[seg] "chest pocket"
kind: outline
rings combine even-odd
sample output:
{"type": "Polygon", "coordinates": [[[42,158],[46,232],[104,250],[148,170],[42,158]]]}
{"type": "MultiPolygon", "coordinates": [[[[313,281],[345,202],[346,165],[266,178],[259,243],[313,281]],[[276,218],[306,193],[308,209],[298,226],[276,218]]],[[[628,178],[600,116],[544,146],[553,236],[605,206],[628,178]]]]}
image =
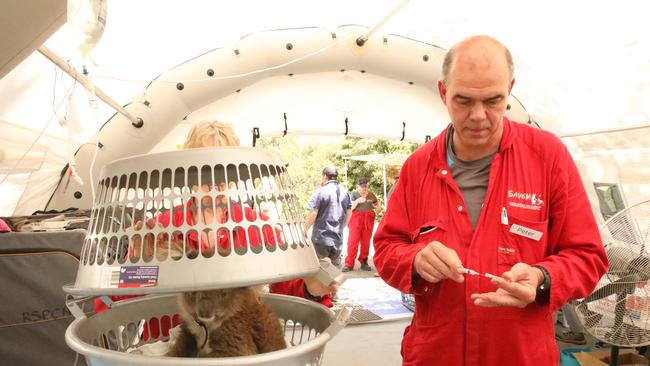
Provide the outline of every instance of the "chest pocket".
{"type": "Polygon", "coordinates": [[[531,264],[538,262],[547,255],[548,220],[542,221],[534,221],[524,220],[512,215],[508,217],[508,225],[500,225],[499,239],[497,243],[497,258],[499,266],[508,266],[503,270],[507,270],[513,265],[519,262],[531,264]]]}
{"type": "Polygon", "coordinates": [[[446,235],[447,229],[446,220],[443,218],[438,218],[433,220],[425,222],[425,223],[411,233],[411,239],[412,243],[421,243],[428,244],[429,242],[436,241],[444,242],[446,235]]]}

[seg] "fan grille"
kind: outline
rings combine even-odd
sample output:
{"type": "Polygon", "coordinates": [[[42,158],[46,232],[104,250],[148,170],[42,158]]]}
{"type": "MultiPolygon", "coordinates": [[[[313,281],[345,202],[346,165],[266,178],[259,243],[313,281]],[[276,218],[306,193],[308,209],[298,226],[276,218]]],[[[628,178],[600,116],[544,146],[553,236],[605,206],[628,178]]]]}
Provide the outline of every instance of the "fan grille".
{"type": "Polygon", "coordinates": [[[600,341],[619,346],[640,346],[650,344],[650,256],[649,252],[650,216],[650,200],[628,207],[611,218],[599,230],[609,259],[609,271],[602,277],[591,295],[575,303],[578,316],[587,331],[600,341]]]}

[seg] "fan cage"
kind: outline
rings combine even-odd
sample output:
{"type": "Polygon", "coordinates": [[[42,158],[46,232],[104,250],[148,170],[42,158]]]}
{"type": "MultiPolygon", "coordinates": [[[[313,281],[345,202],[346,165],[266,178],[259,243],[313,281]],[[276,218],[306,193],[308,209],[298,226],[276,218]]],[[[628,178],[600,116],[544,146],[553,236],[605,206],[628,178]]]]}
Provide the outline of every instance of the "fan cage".
{"type": "Polygon", "coordinates": [[[586,331],[599,340],[613,345],[627,347],[650,345],[650,199],[628,207],[607,220],[600,230],[601,236],[608,256],[609,266],[607,273],[601,278],[594,292],[585,298],[575,302],[575,306],[578,316],[586,331]]]}

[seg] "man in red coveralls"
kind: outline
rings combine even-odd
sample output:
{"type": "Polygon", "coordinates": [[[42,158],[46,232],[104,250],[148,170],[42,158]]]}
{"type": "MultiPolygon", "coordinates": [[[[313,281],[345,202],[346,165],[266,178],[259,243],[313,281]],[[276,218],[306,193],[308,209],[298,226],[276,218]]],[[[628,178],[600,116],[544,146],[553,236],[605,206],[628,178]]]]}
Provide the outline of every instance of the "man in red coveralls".
{"type": "Polygon", "coordinates": [[[584,188],[575,165],[565,146],[551,133],[509,120],[504,116],[514,81],[512,55],[500,42],[487,36],[476,36],[464,40],[448,51],[437,90],[451,117],[451,124],[437,137],[412,154],[402,168],[399,181],[374,239],[375,251],[374,261],[381,278],[400,291],[414,294],[417,306],[412,321],[405,331],[402,346],[403,365],[470,365],[474,366],[533,365],[558,365],[559,355],[554,339],[553,313],[570,300],[589,295],[607,268],[607,260],[584,188]],[[461,274],[463,268],[502,276],[494,279],[461,274]]]}
{"type": "Polygon", "coordinates": [[[344,266],[341,272],[348,272],[354,269],[355,260],[358,251],[358,259],[362,270],[369,271],[373,270],[368,263],[369,250],[376,216],[381,210],[381,205],[377,197],[368,188],[368,180],[360,177],[357,181],[357,190],[349,194],[352,201],[352,214],[349,225],[349,233],[347,245],[347,253],[344,266]]]}

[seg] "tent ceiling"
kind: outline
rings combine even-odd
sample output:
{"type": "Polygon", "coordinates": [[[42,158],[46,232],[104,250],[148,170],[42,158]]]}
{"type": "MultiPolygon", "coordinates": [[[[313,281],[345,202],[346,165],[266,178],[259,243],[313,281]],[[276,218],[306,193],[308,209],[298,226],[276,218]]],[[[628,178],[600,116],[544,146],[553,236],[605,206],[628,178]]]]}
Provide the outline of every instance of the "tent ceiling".
{"type": "MultiPolygon", "coordinates": [[[[514,93],[528,112],[542,127],[560,135],[638,125],[650,121],[650,34],[647,30],[645,1],[584,3],[559,0],[532,3],[510,0],[491,2],[468,0],[441,4],[422,0],[413,0],[375,34],[376,47],[360,49],[350,55],[361,59],[366,49],[384,53],[381,44],[384,36],[397,35],[445,48],[467,35],[485,33],[503,41],[513,52],[516,64],[514,93]]],[[[136,108],[154,88],[142,93],[152,81],[162,74],[173,76],[175,67],[219,47],[242,49],[261,31],[312,26],[333,31],[342,24],[362,24],[372,27],[397,5],[398,1],[338,0],[311,2],[292,0],[244,0],[226,3],[208,0],[179,1],[145,0],[119,1],[108,0],[108,18],[104,36],[92,54],[98,65],[91,67],[91,77],[94,83],[120,104],[136,108]]],[[[229,118],[236,114],[243,142],[254,126],[270,133],[284,132],[284,113],[287,117],[287,131],[291,133],[316,133],[317,127],[327,127],[335,134],[343,130],[340,116],[346,114],[356,135],[401,138],[402,120],[391,126],[368,112],[367,103],[378,96],[395,102],[395,108],[385,103],[382,118],[393,120],[391,109],[406,117],[406,139],[420,142],[428,129],[433,136],[444,123],[442,116],[432,118],[427,127],[413,128],[418,116],[422,127],[426,114],[440,111],[435,104],[419,111],[410,108],[418,98],[429,101],[437,99],[432,87],[437,75],[426,70],[421,78],[432,77],[429,81],[407,85],[412,78],[394,76],[391,72],[424,72],[401,63],[361,75],[359,65],[345,64],[346,72],[339,74],[335,68],[303,73],[296,64],[291,78],[286,71],[249,81],[225,94],[191,102],[180,98],[175,124],[189,124],[201,118],[229,118]],[[340,103],[359,89],[364,92],[357,103],[340,103]],[[306,87],[309,77],[317,81],[331,92],[306,87]],[[340,113],[330,119],[324,112],[328,104],[340,113]],[[256,117],[248,109],[258,108],[263,118],[256,117]],[[323,120],[337,120],[328,126],[323,120]],[[301,102],[288,104],[289,99],[301,102]]],[[[66,110],[60,104],[69,89],[80,96],[79,111],[84,132],[75,136],[76,146],[89,142],[97,128],[113,117],[115,111],[100,103],[97,121],[88,109],[84,92],[37,52],[25,57],[65,20],[65,0],[6,0],[0,3],[0,120],[55,137],[65,137],[65,130],[54,121],[53,108],[60,117],[66,110]]],[[[130,136],[142,141],[142,148],[150,148],[178,133],[177,127],[155,131],[153,121],[170,116],[149,115],[147,128],[136,132],[117,116],[101,133],[130,136]]],[[[67,27],[63,27],[47,40],[47,46],[79,68],[79,62],[69,38],[67,27]]],[[[278,50],[265,52],[259,58],[270,66],[285,46],[283,42],[278,50]]],[[[103,151],[108,157],[122,146],[109,143],[103,151]]],[[[605,139],[584,143],[609,148],[605,139]]],[[[87,146],[79,159],[87,162],[87,146]]],[[[0,135],[0,145],[7,143],[8,137],[0,135]]],[[[636,144],[633,139],[622,139],[622,143],[636,144]]],[[[226,74],[232,70],[219,70],[220,64],[214,71],[226,74]]]]}

